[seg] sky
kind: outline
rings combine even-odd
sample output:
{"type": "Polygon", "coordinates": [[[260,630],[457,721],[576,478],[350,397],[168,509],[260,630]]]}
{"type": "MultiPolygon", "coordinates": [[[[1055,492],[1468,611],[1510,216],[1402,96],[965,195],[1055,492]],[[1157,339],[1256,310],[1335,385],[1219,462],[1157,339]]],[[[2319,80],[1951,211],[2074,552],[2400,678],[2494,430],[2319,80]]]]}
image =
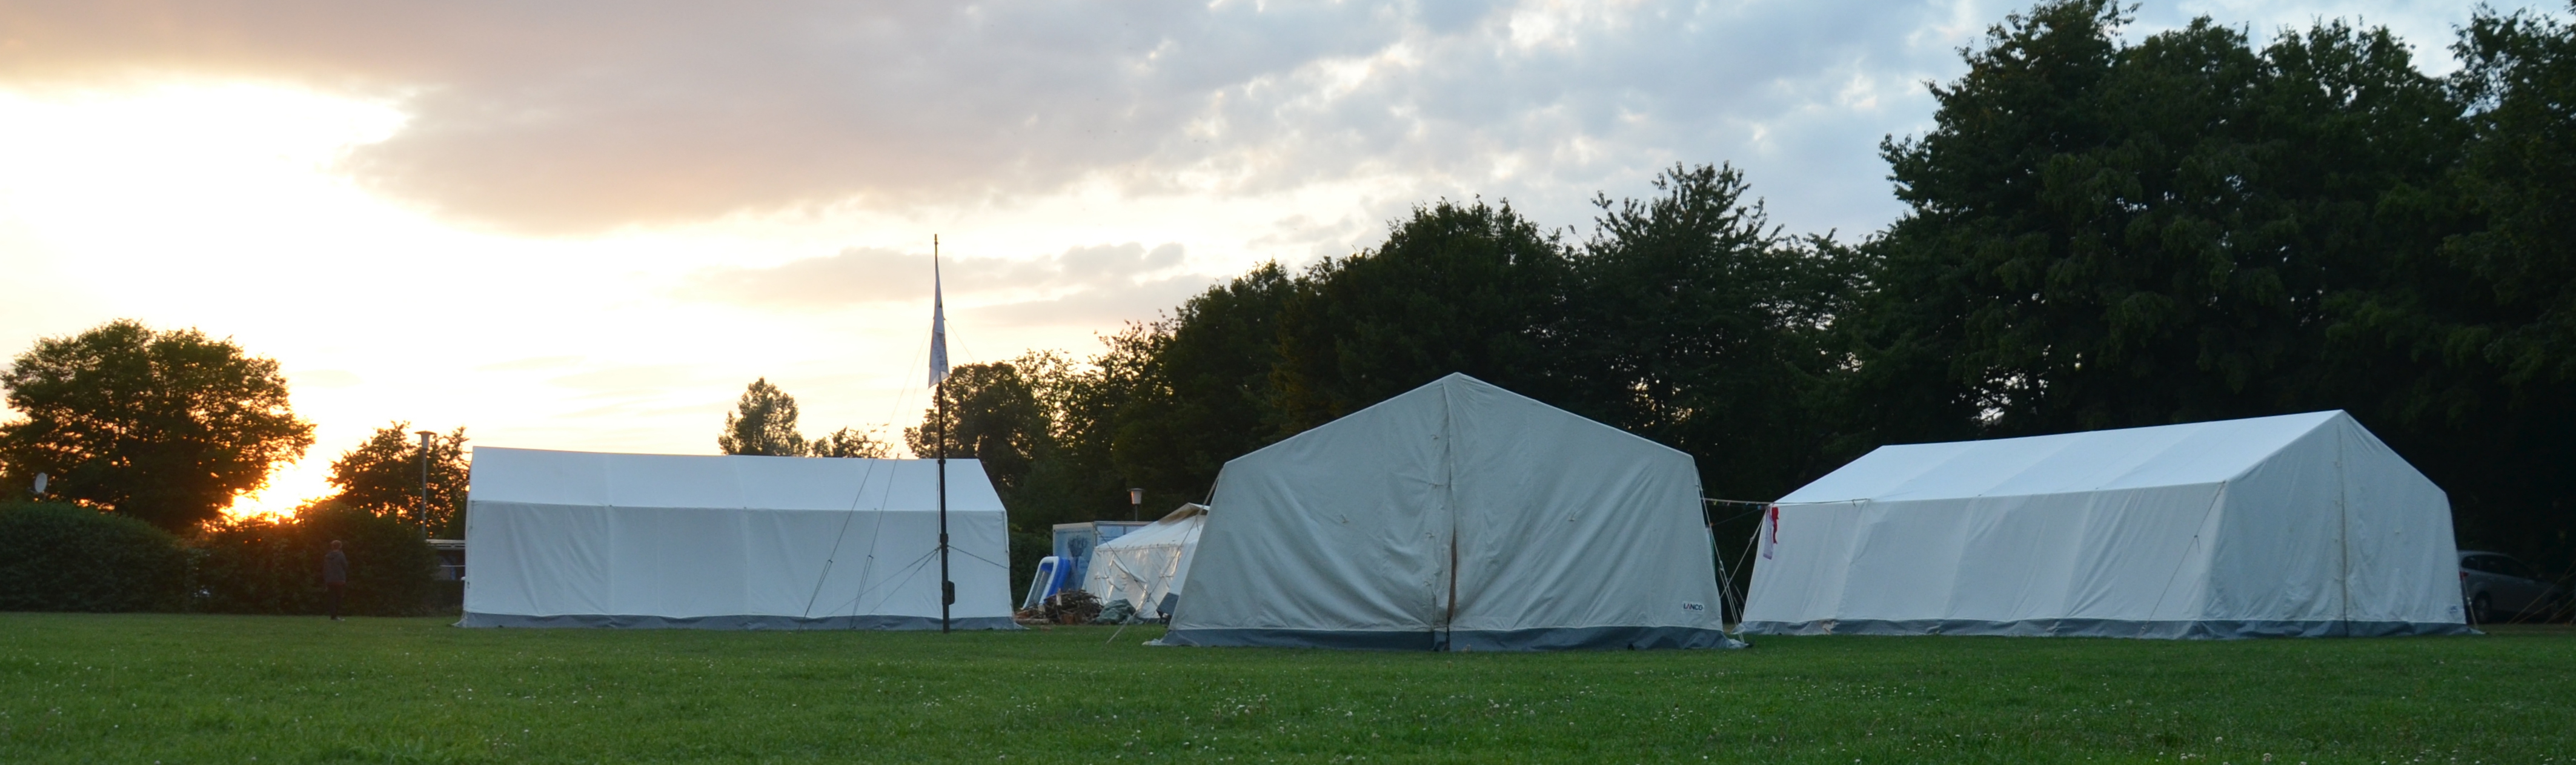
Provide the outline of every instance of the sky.
{"type": "MultiPolygon", "coordinates": [[[[1437,198],[1500,200],[1578,240],[1587,234],[1595,196],[1644,196],[1655,173],[1676,164],[1733,163],[1786,229],[1861,239],[1898,215],[1877,145],[1929,129],[1934,105],[1925,86],[1963,73],[1959,53],[2024,2],[1131,2],[1101,3],[297,2],[0,0],[0,354],[126,317],[164,328],[195,327],[281,363],[318,444],[235,512],[276,512],[327,493],[327,463],[386,423],[468,431],[474,445],[711,454],[725,414],[750,380],[763,377],[797,397],[808,436],[852,426],[890,438],[922,416],[933,235],[939,236],[953,362],[1000,361],[1037,348],[1090,356],[1101,335],[1160,315],[1198,291],[1266,260],[1296,266],[1373,247],[1410,207],[1437,198]]],[[[2473,6],[2456,2],[2203,2],[2143,2],[2132,39],[2205,15],[2262,39],[2329,17],[2390,28],[2437,74],[2456,68],[2447,48],[2473,6]]]]}

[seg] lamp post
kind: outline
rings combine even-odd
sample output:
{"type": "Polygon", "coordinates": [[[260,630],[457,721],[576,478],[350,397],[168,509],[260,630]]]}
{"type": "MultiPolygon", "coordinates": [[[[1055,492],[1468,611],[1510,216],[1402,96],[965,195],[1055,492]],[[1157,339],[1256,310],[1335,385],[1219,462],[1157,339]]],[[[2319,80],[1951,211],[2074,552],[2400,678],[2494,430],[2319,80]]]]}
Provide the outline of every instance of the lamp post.
{"type": "Polygon", "coordinates": [[[419,503],[417,511],[417,517],[421,524],[424,538],[430,537],[429,518],[429,503],[430,449],[435,433],[427,430],[415,431],[420,438],[420,447],[419,462],[420,466],[419,503]]]}
{"type": "Polygon", "coordinates": [[[1141,488],[1132,488],[1128,491],[1131,502],[1131,520],[1141,520],[1141,502],[1145,491],[1141,488]]]}

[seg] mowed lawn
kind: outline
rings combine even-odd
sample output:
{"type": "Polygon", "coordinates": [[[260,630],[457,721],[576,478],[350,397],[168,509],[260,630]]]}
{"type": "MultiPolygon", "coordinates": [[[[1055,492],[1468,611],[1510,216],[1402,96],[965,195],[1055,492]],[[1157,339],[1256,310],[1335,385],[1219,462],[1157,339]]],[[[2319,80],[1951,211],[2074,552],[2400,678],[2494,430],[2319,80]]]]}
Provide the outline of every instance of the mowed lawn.
{"type": "Polygon", "coordinates": [[[1745,651],[1432,654],[1141,647],[1157,629],[1068,628],[1010,633],[746,632],[456,629],[439,619],[351,619],[167,615],[0,614],[0,762],[1119,762],[2478,762],[2576,762],[2576,635],[2563,628],[2507,628],[2487,637],[2213,642],[1982,638],[1764,638],[1745,651]]]}

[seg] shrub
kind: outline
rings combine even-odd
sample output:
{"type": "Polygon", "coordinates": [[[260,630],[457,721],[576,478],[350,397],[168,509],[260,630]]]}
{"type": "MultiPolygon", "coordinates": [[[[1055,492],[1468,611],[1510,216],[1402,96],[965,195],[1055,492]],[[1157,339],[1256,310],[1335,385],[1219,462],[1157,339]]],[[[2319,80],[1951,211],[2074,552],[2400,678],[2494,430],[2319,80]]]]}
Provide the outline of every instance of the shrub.
{"type": "Polygon", "coordinates": [[[145,522],[61,502],[0,502],[0,611],[73,611],[96,612],[176,610],[184,603],[188,574],[188,556],[175,537],[145,522]]]}
{"type": "Polygon", "coordinates": [[[254,518],[227,522],[209,529],[196,543],[204,552],[198,574],[206,610],[229,613],[316,614],[323,611],[322,561],[331,540],[342,540],[350,567],[344,614],[402,616],[428,612],[437,560],[416,527],[328,501],[306,506],[292,519],[254,518]]]}
{"type": "Polygon", "coordinates": [[[1009,590],[1012,594],[1011,604],[1015,606],[1023,600],[1034,576],[1037,564],[1045,557],[1052,554],[1053,540],[1051,530],[1031,532],[1012,529],[1008,537],[1008,560],[1010,564],[1010,585],[1009,590]]]}

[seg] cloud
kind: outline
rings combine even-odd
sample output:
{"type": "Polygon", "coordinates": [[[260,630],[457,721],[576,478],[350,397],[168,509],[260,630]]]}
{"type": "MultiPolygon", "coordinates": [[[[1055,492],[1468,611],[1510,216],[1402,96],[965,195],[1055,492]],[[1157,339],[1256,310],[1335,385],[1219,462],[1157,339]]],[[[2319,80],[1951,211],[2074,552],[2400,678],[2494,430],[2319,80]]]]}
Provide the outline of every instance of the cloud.
{"type": "Polygon", "coordinates": [[[1216,277],[1192,275],[1146,281],[1111,289],[1092,289],[1050,298],[980,306],[959,311],[961,318],[971,317],[992,327],[1027,327],[1069,325],[1097,327],[1132,321],[1149,321],[1168,314],[1176,306],[1205,291],[1219,281],[1216,277]]]}
{"type": "Polygon", "coordinates": [[[292,372],[287,376],[295,387],[333,388],[344,388],[355,387],[363,382],[362,377],[353,372],[335,369],[323,369],[292,372]]]}
{"type": "MultiPolygon", "coordinates": [[[[1932,106],[1920,83],[1956,75],[1956,49],[2021,2],[1515,2],[1274,3],[1193,1],[971,3],[399,2],[136,0],[13,3],[0,40],[0,85],[39,87],[172,75],[278,80],[397,104],[409,120],[388,139],[356,148],[339,167],[365,187],[460,221],[520,233],[569,235],[851,203],[886,209],[996,206],[1097,181],[1131,194],[1253,195],[1337,180],[1377,178],[1395,194],[1509,197],[1551,224],[1580,221],[1593,191],[1638,192],[1652,171],[1676,162],[1736,161],[1793,227],[1872,227],[1895,212],[1874,147],[1879,137],[1921,130],[1932,106]]],[[[2466,19],[2466,10],[2399,5],[2266,9],[2267,18],[2360,15],[2418,30],[2466,19]]]]}
{"type": "Polygon", "coordinates": [[[573,391],[586,398],[648,397],[661,395],[671,390],[711,381],[710,370],[700,364],[644,364],[636,365],[600,366],[550,377],[546,381],[549,385],[573,391]]]}
{"type": "Polygon", "coordinates": [[[583,357],[575,355],[552,355],[546,356],[522,358],[483,364],[473,368],[477,372],[489,372],[539,371],[572,366],[582,361],[583,357]]]}
{"type": "MultiPolygon", "coordinates": [[[[878,248],[849,248],[836,255],[798,260],[765,268],[720,268],[700,272],[678,291],[683,298],[794,311],[838,308],[874,303],[927,301],[932,278],[929,255],[878,248]]],[[[1142,287],[1156,295],[1170,290],[1153,288],[1172,279],[1148,280],[1183,266],[1184,247],[1170,242],[1150,248],[1132,243],[1073,247],[1054,255],[1028,259],[954,258],[943,261],[940,275],[949,298],[987,296],[1006,300],[1038,295],[1041,302],[1069,300],[1076,296],[1125,295],[1142,287]]],[[[1085,299],[1116,300],[1113,296],[1085,299]]]]}

